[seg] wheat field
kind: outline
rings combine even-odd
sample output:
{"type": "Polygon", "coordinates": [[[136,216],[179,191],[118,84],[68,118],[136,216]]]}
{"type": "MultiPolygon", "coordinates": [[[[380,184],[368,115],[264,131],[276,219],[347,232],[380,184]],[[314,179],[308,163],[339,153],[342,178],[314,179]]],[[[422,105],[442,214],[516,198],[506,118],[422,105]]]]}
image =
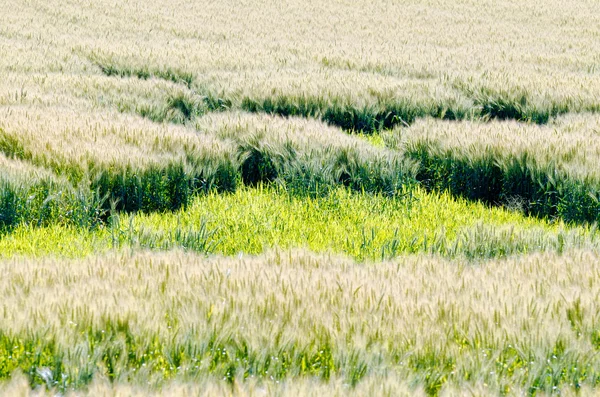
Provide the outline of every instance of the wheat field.
{"type": "Polygon", "coordinates": [[[0,237],[0,395],[442,395],[595,395],[600,382],[600,250],[600,146],[600,21],[595,0],[564,2],[445,0],[228,1],[0,0],[0,237]]]}
{"type": "Polygon", "coordinates": [[[86,260],[18,259],[2,263],[2,369],[6,372],[27,362],[37,369],[29,376],[46,386],[78,387],[94,374],[116,384],[125,381],[135,384],[175,382],[184,386],[198,379],[212,384],[224,376],[232,387],[254,387],[245,380],[273,383],[292,377],[338,378],[333,387],[349,390],[363,378],[390,381],[390,394],[397,387],[419,383],[428,394],[442,392],[444,388],[485,387],[507,393],[549,391],[561,384],[579,388],[599,378],[597,350],[600,342],[597,313],[599,262],[596,251],[572,251],[562,254],[537,254],[478,265],[428,256],[398,258],[394,261],[363,264],[335,256],[293,250],[271,252],[261,256],[208,258],[180,252],[110,255],[86,260]]]}

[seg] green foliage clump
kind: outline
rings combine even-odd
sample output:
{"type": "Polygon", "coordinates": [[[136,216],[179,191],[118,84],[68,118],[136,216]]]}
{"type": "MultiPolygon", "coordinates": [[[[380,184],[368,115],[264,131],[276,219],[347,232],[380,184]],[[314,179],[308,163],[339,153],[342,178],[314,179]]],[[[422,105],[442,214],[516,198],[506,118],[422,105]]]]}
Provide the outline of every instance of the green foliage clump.
{"type": "Polygon", "coordinates": [[[92,191],[83,186],[75,188],[68,184],[49,180],[41,180],[31,184],[10,180],[0,179],[0,231],[9,231],[21,224],[27,224],[39,227],[48,226],[55,223],[75,226],[85,229],[92,229],[101,224],[105,212],[103,208],[105,198],[96,191],[92,191]]]}
{"type": "Polygon", "coordinates": [[[553,164],[540,164],[535,158],[525,153],[518,155],[506,155],[499,150],[489,149],[478,153],[451,149],[442,149],[434,141],[420,141],[407,145],[405,154],[419,163],[417,179],[428,188],[449,191],[454,195],[491,204],[505,204],[511,206],[515,203],[526,214],[553,219],[559,218],[567,222],[593,223],[600,221],[600,184],[593,178],[577,179],[558,171],[553,164]]]}

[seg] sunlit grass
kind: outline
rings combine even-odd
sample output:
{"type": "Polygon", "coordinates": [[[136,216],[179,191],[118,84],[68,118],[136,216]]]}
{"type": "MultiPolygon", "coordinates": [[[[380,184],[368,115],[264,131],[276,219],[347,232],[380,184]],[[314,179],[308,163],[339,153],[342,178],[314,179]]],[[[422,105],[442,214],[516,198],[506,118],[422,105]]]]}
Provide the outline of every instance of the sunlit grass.
{"type": "Polygon", "coordinates": [[[55,225],[47,227],[21,226],[9,233],[0,234],[0,257],[7,257],[18,255],[33,257],[43,257],[48,255],[74,258],[87,256],[99,253],[110,248],[110,236],[106,230],[99,229],[92,231],[71,226],[55,225]]]}
{"type": "Polygon", "coordinates": [[[105,224],[90,230],[58,225],[46,228],[22,226],[0,238],[1,256],[24,255],[42,256],[49,254],[71,257],[84,256],[114,248],[139,247],[163,250],[179,247],[202,252],[232,255],[240,253],[257,254],[274,247],[285,248],[304,247],[317,252],[329,251],[348,255],[359,260],[380,260],[411,252],[437,253],[446,256],[466,256],[474,258],[496,257],[525,252],[553,250],[593,245],[596,240],[595,228],[570,228],[560,222],[551,222],[523,216],[518,212],[452,198],[449,194],[428,193],[421,189],[409,190],[403,197],[391,198],[381,195],[355,193],[340,187],[324,197],[300,197],[275,188],[243,188],[231,194],[210,194],[196,197],[187,209],[173,212],[130,215],[114,213],[105,224]]]}
{"type": "Polygon", "coordinates": [[[519,213],[453,199],[447,194],[428,194],[421,190],[410,192],[402,199],[390,199],[382,196],[353,194],[341,188],[326,198],[298,198],[284,194],[277,194],[271,189],[254,190],[245,190],[229,195],[211,195],[198,198],[186,211],[173,214],[151,214],[134,218],[134,226],[159,232],[197,226],[204,221],[210,229],[216,230],[212,240],[218,242],[217,251],[229,255],[241,252],[258,253],[272,247],[305,247],[318,252],[328,250],[349,255],[359,259],[380,259],[386,256],[385,248],[395,241],[397,245],[395,253],[427,251],[427,241],[433,245],[437,236],[451,242],[460,234],[483,223],[490,228],[497,229],[507,226],[515,227],[515,232],[542,229],[548,236],[564,229],[564,225],[524,217],[519,213]]]}

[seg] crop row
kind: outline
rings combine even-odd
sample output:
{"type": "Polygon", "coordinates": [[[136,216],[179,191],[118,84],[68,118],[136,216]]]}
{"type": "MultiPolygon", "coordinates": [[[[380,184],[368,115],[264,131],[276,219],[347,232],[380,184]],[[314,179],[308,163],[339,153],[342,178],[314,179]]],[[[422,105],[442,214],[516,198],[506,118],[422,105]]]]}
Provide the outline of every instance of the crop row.
{"type": "Polygon", "coordinates": [[[6,378],[19,369],[33,385],[42,384],[60,392],[84,387],[97,376],[115,382],[160,386],[169,380],[186,381],[212,377],[233,383],[283,381],[312,378],[325,382],[338,378],[352,387],[374,375],[410,380],[410,384],[434,396],[445,387],[467,387],[485,383],[495,393],[532,393],[593,387],[600,382],[599,366],[600,332],[597,310],[599,259],[595,251],[568,251],[561,255],[541,254],[488,262],[484,266],[423,256],[402,257],[390,262],[367,265],[329,255],[317,255],[304,251],[282,251],[256,257],[204,257],[173,251],[169,253],[112,254],[106,257],[71,261],[55,259],[17,259],[0,261],[2,309],[0,313],[0,378],[6,378]]]}
{"type": "MultiPolygon", "coordinates": [[[[400,125],[412,124],[417,119],[428,117],[450,120],[474,120],[505,119],[542,124],[548,123],[552,118],[565,113],[595,112],[600,110],[600,102],[569,96],[553,97],[546,94],[532,93],[521,87],[475,86],[460,81],[446,82],[436,82],[410,79],[397,81],[389,88],[371,87],[350,74],[338,78],[347,80],[342,82],[334,80],[327,86],[303,88],[297,77],[291,77],[291,83],[281,82],[271,90],[255,85],[248,87],[242,82],[236,81],[229,83],[238,89],[230,90],[212,82],[199,82],[193,73],[176,68],[128,65],[110,58],[94,58],[94,61],[105,75],[141,79],[160,79],[183,85],[183,94],[168,98],[158,106],[137,108],[137,112],[156,121],[184,122],[194,115],[201,115],[211,111],[230,110],[240,110],[286,116],[294,116],[318,119],[345,130],[370,133],[400,125]],[[359,86],[349,91],[345,85],[359,86]]],[[[230,81],[233,76],[222,76],[222,81],[230,81]]]]}
{"type": "Polygon", "coordinates": [[[571,222],[596,222],[600,220],[600,187],[598,134],[600,117],[589,115],[572,115],[556,119],[546,126],[526,125],[513,122],[475,123],[453,123],[424,120],[407,129],[393,131],[388,137],[389,146],[396,148],[420,164],[417,178],[428,187],[449,191],[456,195],[493,204],[503,204],[518,208],[529,214],[550,218],[559,218],[571,222]]]}
{"type": "Polygon", "coordinates": [[[2,210],[4,227],[13,226],[21,221],[48,224],[56,211],[45,211],[40,207],[62,207],[59,211],[68,212],[68,204],[57,198],[83,195],[100,217],[112,208],[129,212],[174,210],[186,206],[194,193],[211,190],[232,191],[242,183],[251,185],[272,182],[284,186],[289,190],[305,194],[318,194],[339,183],[358,191],[379,192],[394,195],[411,182],[414,166],[392,151],[376,147],[316,122],[298,120],[288,121],[271,117],[232,113],[213,114],[197,120],[196,128],[152,123],[136,117],[112,113],[94,113],[88,116],[69,109],[8,108],[0,118],[0,150],[5,168],[20,170],[12,173],[3,173],[2,210]],[[24,177],[26,171],[36,176],[24,177]]]}
{"type": "Polygon", "coordinates": [[[592,115],[572,115],[559,118],[544,126],[497,121],[487,123],[422,120],[409,127],[399,127],[382,135],[385,146],[379,146],[316,121],[232,112],[219,112],[191,118],[182,126],[166,123],[154,123],[134,116],[112,112],[93,112],[37,107],[7,107],[0,116],[0,165],[2,169],[0,199],[0,223],[4,228],[23,223],[46,225],[58,220],[88,227],[105,221],[111,209],[129,212],[175,210],[187,206],[195,193],[211,191],[234,191],[238,186],[274,183],[289,191],[306,195],[320,195],[338,184],[359,191],[397,195],[407,191],[417,181],[425,186],[486,203],[507,205],[533,215],[575,222],[597,222],[600,214],[600,175],[597,171],[600,150],[596,146],[599,117],[592,115]]]}

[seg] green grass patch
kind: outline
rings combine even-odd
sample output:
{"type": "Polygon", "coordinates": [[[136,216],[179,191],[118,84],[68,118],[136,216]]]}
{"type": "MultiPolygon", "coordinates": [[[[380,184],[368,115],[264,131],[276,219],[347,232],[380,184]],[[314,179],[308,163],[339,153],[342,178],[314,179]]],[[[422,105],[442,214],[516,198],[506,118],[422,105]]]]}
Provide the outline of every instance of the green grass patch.
{"type": "Polygon", "coordinates": [[[83,257],[100,253],[111,248],[110,234],[104,228],[97,228],[92,231],[72,226],[55,224],[50,226],[41,227],[21,225],[9,233],[0,233],[0,257],[8,257],[16,255],[31,257],[57,256],[69,258],[83,257]]]}
{"type": "Polygon", "coordinates": [[[582,228],[569,231],[560,223],[553,224],[523,216],[519,213],[454,199],[448,194],[429,194],[419,189],[409,192],[402,198],[390,199],[381,195],[368,195],[352,193],[344,189],[338,189],[323,198],[299,198],[269,189],[243,190],[231,195],[212,195],[200,197],[184,212],[172,214],[150,214],[134,218],[133,226],[149,231],[174,230],[204,225],[215,232],[210,238],[216,245],[217,252],[232,255],[240,252],[259,253],[272,247],[306,247],[317,252],[329,250],[349,255],[360,260],[390,258],[404,253],[425,252],[451,256],[465,255],[474,258],[496,257],[537,250],[563,249],[568,246],[585,244],[586,238],[596,234],[582,228]]]}
{"type": "Polygon", "coordinates": [[[451,257],[460,256],[476,259],[498,257],[533,251],[557,251],[596,244],[596,229],[582,228],[568,228],[560,222],[553,223],[523,216],[517,212],[454,199],[448,194],[427,193],[420,189],[408,191],[403,197],[392,198],[382,195],[356,193],[344,188],[339,188],[322,197],[299,197],[274,187],[241,188],[236,193],[222,194],[212,193],[196,197],[184,211],[131,215],[113,212],[105,225],[91,231],[59,226],[42,229],[26,226],[18,227],[0,240],[0,251],[4,256],[42,254],[52,254],[73,256],[90,254],[93,250],[107,250],[112,248],[137,247],[161,250],[179,248],[205,253],[219,253],[227,255],[242,253],[257,254],[275,247],[286,248],[305,247],[318,252],[330,251],[345,254],[360,260],[381,260],[408,253],[425,252],[451,257]]]}

